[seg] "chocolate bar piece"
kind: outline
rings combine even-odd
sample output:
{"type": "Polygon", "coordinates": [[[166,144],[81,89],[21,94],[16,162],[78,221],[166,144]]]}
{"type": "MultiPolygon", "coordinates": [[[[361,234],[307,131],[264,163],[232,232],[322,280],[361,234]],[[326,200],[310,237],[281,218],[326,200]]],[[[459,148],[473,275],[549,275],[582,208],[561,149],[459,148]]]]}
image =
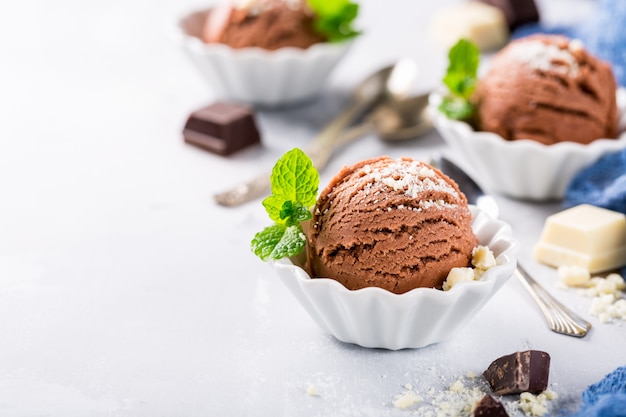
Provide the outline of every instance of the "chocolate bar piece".
{"type": "Polygon", "coordinates": [[[510,29],[512,30],[519,26],[527,23],[538,22],[540,18],[538,9],[534,0],[479,0],[485,3],[494,6],[502,10],[504,14],[510,29]]]}
{"type": "Polygon", "coordinates": [[[490,385],[494,393],[498,395],[518,394],[524,392],[529,392],[535,394],[539,394],[547,389],[548,384],[550,361],[550,357],[548,353],[542,351],[532,350],[518,352],[501,357],[492,362],[483,375],[490,385]]]}
{"type": "Polygon", "coordinates": [[[183,135],[185,142],[218,154],[226,156],[247,147],[260,142],[260,135],[254,117],[252,109],[247,106],[233,103],[218,102],[191,113],[183,130],[183,135]]]}
{"type": "Polygon", "coordinates": [[[479,401],[474,409],[473,416],[476,417],[510,417],[506,410],[503,404],[499,401],[489,394],[485,394],[481,400],[479,401]]]}

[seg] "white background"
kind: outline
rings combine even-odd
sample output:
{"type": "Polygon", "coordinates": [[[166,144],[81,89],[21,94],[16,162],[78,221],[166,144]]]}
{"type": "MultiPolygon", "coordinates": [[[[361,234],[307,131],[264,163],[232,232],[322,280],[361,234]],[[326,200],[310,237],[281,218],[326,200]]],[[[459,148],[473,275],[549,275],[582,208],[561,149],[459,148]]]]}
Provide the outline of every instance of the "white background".
{"type": "MultiPolygon", "coordinates": [[[[359,24],[366,32],[336,71],[319,101],[283,110],[259,110],[257,117],[264,143],[226,159],[184,144],[180,133],[188,113],[214,101],[210,88],[183,54],[176,31],[176,20],[190,10],[208,5],[196,0],[3,1],[0,12],[0,415],[4,417],[197,416],[409,416],[391,405],[406,383],[425,391],[430,385],[439,389],[468,371],[480,374],[497,356],[529,348],[547,350],[552,356],[551,388],[561,394],[553,409],[576,405],[585,387],[625,362],[626,333],[622,326],[602,324],[586,313],[590,299],[554,287],[556,272],[533,261],[530,255],[547,215],[560,209],[558,204],[533,204],[499,197],[503,218],[511,223],[521,244],[520,258],[543,285],[595,324],[589,337],[577,339],[550,333],[538,309],[517,281],[511,279],[472,321],[450,341],[423,349],[394,352],[344,345],[318,329],[266,265],[249,253],[249,240],[269,222],[258,201],[233,210],[215,206],[211,195],[272,165],[278,156],[295,146],[302,147],[344,104],[350,87],[369,72],[404,55],[417,59],[423,73],[417,88],[426,91],[436,86],[445,68],[445,53],[428,38],[429,19],[442,6],[455,1],[363,0],[359,24]],[[320,397],[306,395],[308,386],[316,386],[320,397]]],[[[435,131],[420,140],[390,146],[371,136],[339,153],[322,175],[322,185],[344,164],[382,154],[426,159],[436,151],[451,152],[435,131]]],[[[541,1],[546,22],[573,21],[587,13],[593,1],[541,1]]]]}

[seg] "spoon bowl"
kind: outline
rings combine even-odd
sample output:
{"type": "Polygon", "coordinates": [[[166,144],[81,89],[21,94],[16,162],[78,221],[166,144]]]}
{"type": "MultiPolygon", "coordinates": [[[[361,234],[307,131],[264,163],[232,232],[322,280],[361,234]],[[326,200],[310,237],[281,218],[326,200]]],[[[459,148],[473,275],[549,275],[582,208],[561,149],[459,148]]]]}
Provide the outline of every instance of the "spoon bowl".
{"type": "Polygon", "coordinates": [[[409,58],[402,58],[395,63],[377,70],[362,81],[354,88],[353,96],[356,101],[376,99],[383,100],[401,100],[409,96],[410,92],[414,85],[418,70],[416,62],[409,58]]]}
{"type": "Polygon", "coordinates": [[[394,99],[386,100],[373,110],[371,117],[379,138],[385,141],[401,141],[415,138],[431,131],[435,127],[426,110],[428,106],[428,94],[423,94],[400,99],[394,99]]]}
{"type": "Polygon", "coordinates": [[[335,149],[367,134],[374,133],[382,140],[390,142],[407,140],[416,138],[429,132],[434,129],[434,125],[426,110],[428,106],[428,94],[402,97],[388,95],[379,102],[366,117],[363,122],[347,130],[335,143],[335,149]]]}

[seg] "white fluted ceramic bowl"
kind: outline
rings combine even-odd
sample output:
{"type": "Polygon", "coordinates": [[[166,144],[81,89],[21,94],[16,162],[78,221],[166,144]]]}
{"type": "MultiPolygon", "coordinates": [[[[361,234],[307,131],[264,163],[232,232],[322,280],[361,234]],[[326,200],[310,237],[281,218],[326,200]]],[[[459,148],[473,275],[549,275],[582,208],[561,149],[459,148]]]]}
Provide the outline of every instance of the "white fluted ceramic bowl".
{"type": "Polygon", "coordinates": [[[620,114],[619,126],[622,133],[618,139],[598,139],[587,145],[570,142],[563,142],[552,145],[546,145],[530,140],[507,141],[495,133],[476,131],[467,123],[449,119],[437,109],[442,97],[438,92],[432,93],[429,102],[429,113],[438,131],[448,144],[464,156],[467,168],[473,172],[475,178],[490,191],[517,198],[539,201],[563,199],[568,184],[580,170],[596,161],[605,154],[626,148],[626,91],[620,89],[617,93],[618,106],[620,114]]]}
{"type": "Polygon", "coordinates": [[[272,51],[256,47],[235,49],[223,44],[207,44],[189,33],[194,33],[190,27],[197,23],[199,11],[182,18],[179,22],[183,47],[189,57],[209,83],[217,96],[223,99],[270,107],[305,101],[314,98],[322,91],[332,71],[353,45],[353,40],[337,43],[318,43],[306,49],[288,47],[272,51]]]}
{"type": "Polygon", "coordinates": [[[372,287],[356,290],[349,290],[337,281],[327,278],[312,278],[301,268],[288,259],[282,259],[272,263],[280,278],[316,323],[323,329],[342,341],[370,348],[382,348],[394,350],[409,348],[419,348],[446,340],[469,321],[509,278],[513,274],[516,264],[517,241],[513,238],[510,226],[502,221],[496,220],[474,206],[470,206],[473,216],[472,227],[481,245],[486,245],[494,252],[498,265],[486,271],[479,281],[461,282],[448,291],[444,291],[431,288],[418,288],[399,295],[380,288],[372,287]]]}

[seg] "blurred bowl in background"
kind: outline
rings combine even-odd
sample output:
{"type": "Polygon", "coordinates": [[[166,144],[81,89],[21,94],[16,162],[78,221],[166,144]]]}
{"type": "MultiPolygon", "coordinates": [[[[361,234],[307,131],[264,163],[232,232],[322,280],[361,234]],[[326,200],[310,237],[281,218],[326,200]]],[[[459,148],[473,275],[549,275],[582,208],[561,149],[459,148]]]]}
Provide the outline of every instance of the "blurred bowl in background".
{"type": "Polygon", "coordinates": [[[287,47],[271,51],[256,47],[234,49],[224,44],[210,44],[202,42],[200,35],[205,19],[210,10],[192,12],[180,19],[178,26],[182,37],[183,48],[219,98],[263,106],[280,106],[309,100],[321,93],[332,71],[354,44],[354,39],[338,43],[317,43],[306,49],[287,47]]]}

